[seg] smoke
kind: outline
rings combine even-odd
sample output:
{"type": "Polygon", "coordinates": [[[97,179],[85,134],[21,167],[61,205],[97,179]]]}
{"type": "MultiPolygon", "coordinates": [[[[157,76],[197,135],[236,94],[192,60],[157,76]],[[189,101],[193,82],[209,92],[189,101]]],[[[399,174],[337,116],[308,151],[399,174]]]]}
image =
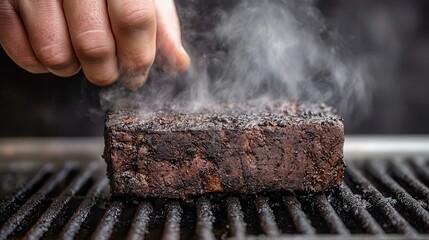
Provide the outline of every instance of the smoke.
{"type": "Polygon", "coordinates": [[[344,38],[334,29],[327,25],[317,8],[313,6],[313,1],[285,0],[245,0],[236,2],[228,7],[216,7],[211,11],[204,9],[205,5],[191,1],[178,7],[182,23],[184,41],[193,61],[190,71],[185,76],[169,76],[156,69],[152,70],[147,86],[139,91],[130,92],[117,85],[101,91],[101,103],[103,108],[117,110],[127,108],[140,109],[150,111],[171,102],[187,104],[191,110],[207,103],[216,102],[233,102],[279,100],[312,103],[323,102],[338,109],[342,116],[349,118],[357,114],[362,116],[368,108],[371,98],[371,84],[373,80],[369,70],[370,59],[366,56],[356,56],[350,51],[344,38]]]}

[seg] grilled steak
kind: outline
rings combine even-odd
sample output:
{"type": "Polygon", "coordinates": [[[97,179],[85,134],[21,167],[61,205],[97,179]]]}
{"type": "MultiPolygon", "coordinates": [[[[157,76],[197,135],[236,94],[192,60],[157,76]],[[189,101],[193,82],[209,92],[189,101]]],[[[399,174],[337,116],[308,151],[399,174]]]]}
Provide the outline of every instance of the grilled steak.
{"type": "Polygon", "coordinates": [[[277,103],[262,106],[243,105],[229,105],[209,106],[194,112],[166,109],[150,114],[144,114],[128,111],[107,112],[105,130],[105,148],[104,157],[108,167],[107,173],[110,180],[113,195],[130,195],[146,197],[187,198],[191,196],[214,192],[251,193],[284,189],[306,191],[322,191],[333,185],[341,184],[344,172],[343,152],[344,132],[341,118],[333,114],[332,109],[323,105],[304,105],[293,103],[277,103]]]}

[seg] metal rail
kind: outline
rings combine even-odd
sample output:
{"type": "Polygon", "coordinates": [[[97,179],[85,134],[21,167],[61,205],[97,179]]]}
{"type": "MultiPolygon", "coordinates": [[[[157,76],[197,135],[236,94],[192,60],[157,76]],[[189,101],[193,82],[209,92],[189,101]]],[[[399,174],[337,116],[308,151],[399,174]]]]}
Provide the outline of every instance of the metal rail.
{"type": "MultiPolygon", "coordinates": [[[[88,158],[101,160],[101,156],[104,146],[104,141],[102,137],[78,137],[76,138],[0,138],[0,158],[5,159],[20,159],[24,160],[37,157],[40,161],[48,159],[51,160],[61,160],[66,156],[69,158],[81,159],[85,162],[88,158]]],[[[387,136],[373,135],[346,135],[345,139],[344,150],[345,157],[350,160],[357,158],[361,159],[367,157],[398,157],[421,156],[429,156],[429,135],[391,135],[387,136]]],[[[1,166],[5,162],[0,162],[1,166]]]]}

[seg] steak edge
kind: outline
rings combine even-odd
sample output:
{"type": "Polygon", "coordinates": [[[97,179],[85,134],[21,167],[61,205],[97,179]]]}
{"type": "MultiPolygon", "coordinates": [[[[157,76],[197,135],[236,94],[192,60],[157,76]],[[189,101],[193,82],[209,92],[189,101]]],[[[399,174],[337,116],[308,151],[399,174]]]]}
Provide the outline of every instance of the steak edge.
{"type": "Polygon", "coordinates": [[[279,190],[322,191],[333,185],[339,185],[342,181],[345,168],[343,157],[344,129],[342,119],[334,114],[332,108],[321,105],[305,105],[294,103],[278,103],[267,106],[229,105],[209,106],[196,112],[187,112],[169,109],[145,115],[130,111],[108,112],[106,116],[104,157],[107,164],[107,171],[113,196],[128,195],[144,197],[180,198],[185,199],[196,195],[219,192],[240,194],[279,190]]]}

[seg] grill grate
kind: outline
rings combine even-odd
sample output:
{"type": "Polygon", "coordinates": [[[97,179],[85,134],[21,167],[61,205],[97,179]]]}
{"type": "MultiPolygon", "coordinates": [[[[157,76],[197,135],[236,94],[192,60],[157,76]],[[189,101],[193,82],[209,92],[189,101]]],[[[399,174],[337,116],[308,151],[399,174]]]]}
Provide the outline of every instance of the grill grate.
{"type": "Polygon", "coordinates": [[[301,239],[328,238],[358,238],[363,237],[377,239],[384,238],[429,238],[429,160],[417,157],[412,159],[373,160],[349,161],[343,185],[322,193],[309,194],[287,191],[254,195],[236,196],[219,194],[203,196],[195,200],[195,204],[163,199],[109,199],[108,181],[104,176],[104,165],[97,161],[86,164],[73,162],[62,165],[51,163],[41,163],[24,171],[6,164],[0,167],[0,239],[41,239],[55,239],[59,236],[63,239],[146,239],[202,239],[287,238],[293,236],[301,239]],[[26,183],[21,186],[12,186],[19,183],[26,183]]]}

